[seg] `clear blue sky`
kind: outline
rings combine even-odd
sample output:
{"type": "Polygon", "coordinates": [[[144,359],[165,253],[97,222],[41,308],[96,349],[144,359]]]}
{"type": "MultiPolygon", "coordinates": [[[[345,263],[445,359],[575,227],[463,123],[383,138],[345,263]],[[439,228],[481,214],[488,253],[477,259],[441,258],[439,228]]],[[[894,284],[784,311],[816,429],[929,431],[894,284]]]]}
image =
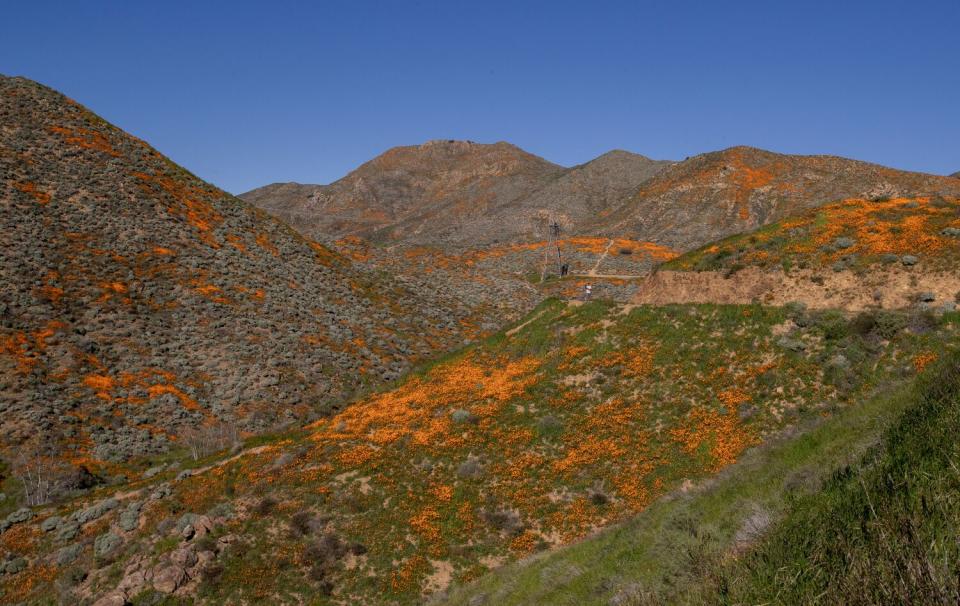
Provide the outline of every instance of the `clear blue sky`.
{"type": "Polygon", "coordinates": [[[578,164],[615,147],[670,160],[743,143],[788,153],[833,153],[907,169],[947,174],[960,168],[960,0],[898,2],[876,1],[651,2],[549,1],[268,2],[12,0],[4,5],[0,33],[0,73],[25,76],[59,89],[121,127],[146,140],[195,173],[236,194],[273,181],[330,182],[389,147],[445,137],[488,142],[507,140],[559,164],[578,164]]]}

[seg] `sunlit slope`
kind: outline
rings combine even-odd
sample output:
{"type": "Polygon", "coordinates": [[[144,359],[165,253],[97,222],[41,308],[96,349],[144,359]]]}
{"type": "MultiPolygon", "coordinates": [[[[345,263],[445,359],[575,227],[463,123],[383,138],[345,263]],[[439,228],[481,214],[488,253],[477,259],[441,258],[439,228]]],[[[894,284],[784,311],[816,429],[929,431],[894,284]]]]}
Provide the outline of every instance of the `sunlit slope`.
{"type": "MultiPolygon", "coordinates": [[[[63,534],[79,503],[61,506],[48,534],[39,528],[54,511],[44,509],[0,535],[0,545],[26,555],[27,567],[17,579],[64,575],[79,567],[89,574],[75,590],[102,596],[119,588],[127,598],[148,590],[200,596],[208,603],[267,600],[289,604],[306,599],[334,603],[414,603],[453,584],[467,583],[506,563],[572,541],[641,512],[665,494],[697,486],[772,437],[853,406],[874,388],[916,373],[941,345],[942,331],[925,318],[893,314],[853,321],[839,314],[747,306],[698,306],[634,307],[598,302],[577,306],[549,300],[518,327],[428,367],[388,391],[373,394],[298,433],[250,445],[236,457],[189,463],[194,473],[165,472],[116,491],[104,489],[84,500],[89,504],[116,492],[118,504],[63,534]],[[185,539],[181,525],[203,529],[209,540],[185,539]],[[136,565],[145,575],[124,572],[139,554],[151,554],[136,565]],[[76,550],[75,559],[56,564],[66,547],[76,550]],[[184,560],[182,549],[206,555],[184,560]]],[[[45,596],[46,586],[15,583],[8,596],[45,596]]]]}
{"type": "Polygon", "coordinates": [[[731,237],[683,255],[665,264],[662,269],[699,270],[727,270],[753,266],[764,268],[804,269],[809,268],[853,269],[880,264],[921,264],[928,269],[956,269],[960,260],[960,198],[936,196],[928,197],[865,199],[849,199],[834,203],[773,224],[757,231],[731,237]]]}

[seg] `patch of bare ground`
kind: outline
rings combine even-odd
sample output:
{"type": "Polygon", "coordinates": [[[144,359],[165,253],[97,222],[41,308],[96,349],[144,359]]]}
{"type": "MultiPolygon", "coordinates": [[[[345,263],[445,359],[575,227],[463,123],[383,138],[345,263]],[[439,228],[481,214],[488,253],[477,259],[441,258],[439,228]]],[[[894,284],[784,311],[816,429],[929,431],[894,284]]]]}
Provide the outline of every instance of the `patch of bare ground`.
{"type": "Polygon", "coordinates": [[[943,272],[927,272],[914,268],[869,269],[863,272],[798,270],[787,274],[779,270],[770,271],[749,267],[732,274],[721,272],[691,272],[663,271],[653,274],[640,283],[634,303],[645,304],[699,303],[742,304],[756,301],[768,305],[781,305],[791,302],[801,302],[814,309],[837,308],[854,311],[872,308],[903,308],[917,303],[920,294],[933,295],[935,304],[952,303],[960,290],[960,274],[943,272]]]}

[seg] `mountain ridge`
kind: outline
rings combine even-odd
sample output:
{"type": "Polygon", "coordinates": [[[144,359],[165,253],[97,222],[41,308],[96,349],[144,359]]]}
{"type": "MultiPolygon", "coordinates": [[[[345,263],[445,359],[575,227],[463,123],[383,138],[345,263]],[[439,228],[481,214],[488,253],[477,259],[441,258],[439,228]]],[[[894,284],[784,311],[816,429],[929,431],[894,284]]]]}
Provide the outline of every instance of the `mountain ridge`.
{"type": "MultiPolygon", "coordinates": [[[[586,163],[541,174],[535,187],[499,198],[496,192],[477,205],[475,197],[458,209],[456,202],[463,197],[461,191],[441,192],[451,200],[406,199],[411,211],[404,217],[381,217],[379,225],[349,228],[349,234],[392,245],[434,245],[473,248],[545,238],[545,220],[557,222],[566,234],[650,241],[684,251],[731,234],[745,231],[817,205],[844,198],[955,193],[959,190],[950,178],[904,171],[831,155],[788,155],[746,146],[736,146],[687,158],[682,162],[658,161],[624,150],[612,150],[586,163]]],[[[433,172],[418,165],[418,158],[408,152],[425,146],[406,146],[384,153],[390,160],[375,158],[340,180],[338,192],[321,186],[283,184],[266,186],[240,196],[272,213],[313,237],[334,241],[346,232],[328,227],[337,223],[338,209],[356,201],[344,188],[360,191],[366,186],[360,172],[369,177],[379,169],[433,172]],[[328,215],[322,221],[315,214],[328,215]],[[311,205],[304,196],[317,202],[311,205]]],[[[511,144],[499,143],[500,148],[516,153],[523,151],[511,144]]],[[[485,145],[445,141],[446,145],[485,145]]],[[[442,168],[433,168],[442,180],[442,168]]]]}

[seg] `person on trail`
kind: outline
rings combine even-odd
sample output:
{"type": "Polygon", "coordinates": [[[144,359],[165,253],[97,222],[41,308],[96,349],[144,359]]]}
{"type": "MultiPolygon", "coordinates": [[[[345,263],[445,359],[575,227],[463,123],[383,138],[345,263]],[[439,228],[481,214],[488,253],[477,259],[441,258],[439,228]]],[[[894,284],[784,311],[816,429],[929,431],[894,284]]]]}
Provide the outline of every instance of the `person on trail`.
{"type": "Polygon", "coordinates": [[[591,299],[592,291],[592,285],[588,283],[588,284],[585,285],[584,290],[584,298],[585,300],[589,300],[591,299]]]}

